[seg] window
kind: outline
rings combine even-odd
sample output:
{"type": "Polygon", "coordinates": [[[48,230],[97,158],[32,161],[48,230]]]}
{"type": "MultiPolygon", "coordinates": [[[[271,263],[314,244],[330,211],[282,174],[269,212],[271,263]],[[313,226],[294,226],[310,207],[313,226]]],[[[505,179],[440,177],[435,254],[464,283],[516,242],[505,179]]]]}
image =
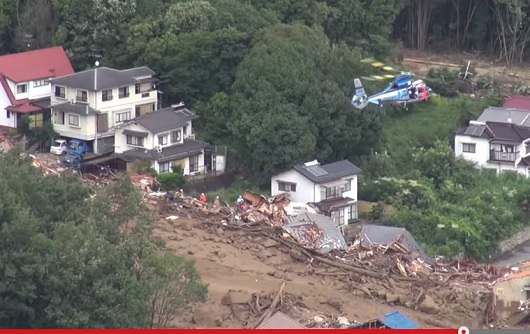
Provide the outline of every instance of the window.
{"type": "Polygon", "coordinates": [[[190,173],[198,171],[198,169],[199,155],[197,155],[189,158],[189,169],[190,173]]]}
{"type": "Polygon", "coordinates": [[[345,190],[345,186],[335,186],[331,187],[326,187],[326,193],[325,195],[326,199],[332,198],[341,197],[343,193],[345,190]]]}
{"type": "Polygon", "coordinates": [[[66,98],[66,88],[61,86],[55,86],[55,96],[61,98],[66,98]]]}
{"type": "Polygon", "coordinates": [[[127,86],[125,87],[123,87],[119,88],[119,97],[120,99],[123,98],[129,97],[129,87],[127,86]]]}
{"type": "Polygon", "coordinates": [[[463,143],[462,146],[462,151],[465,153],[475,153],[476,144],[463,143]]]}
{"type": "Polygon", "coordinates": [[[337,219],[336,223],[338,223],[340,225],[344,225],[345,221],[344,220],[345,216],[344,214],[345,208],[344,208],[337,210],[337,219]]]}
{"type": "Polygon", "coordinates": [[[179,130],[177,131],[173,131],[171,134],[171,143],[176,143],[180,142],[181,138],[181,131],[179,130]]]}
{"type": "Polygon", "coordinates": [[[115,123],[119,123],[124,122],[131,119],[131,113],[129,110],[128,112],[124,112],[118,113],[115,114],[115,123]]]}
{"type": "Polygon", "coordinates": [[[33,87],[35,88],[49,85],[49,81],[47,80],[38,80],[33,82],[33,87]]]}
{"type": "Polygon", "coordinates": [[[65,123],[65,114],[64,112],[56,111],[54,113],[54,122],[55,124],[59,124],[64,125],[65,123]]]}
{"type": "Polygon", "coordinates": [[[290,192],[296,192],[296,184],[292,183],[284,182],[278,182],[278,187],[279,191],[290,192]]]}
{"type": "Polygon", "coordinates": [[[135,87],[135,94],[142,94],[142,97],[149,97],[150,88],[150,84],[146,83],[148,84],[136,84],[135,87]]]}
{"type": "Polygon", "coordinates": [[[126,136],[127,144],[127,145],[136,146],[144,147],[143,146],[143,139],[142,137],[138,137],[129,135],[126,136]]]}
{"type": "Polygon", "coordinates": [[[112,90],[103,90],[102,93],[102,101],[109,101],[113,99],[112,92],[112,90]]]}
{"type": "Polygon", "coordinates": [[[76,100],[78,101],[87,102],[88,98],[88,95],[87,91],[83,90],[77,90],[76,100]]]}
{"type": "Polygon", "coordinates": [[[344,186],[344,192],[351,191],[351,183],[352,179],[348,179],[344,186]]]}
{"type": "Polygon", "coordinates": [[[356,204],[352,205],[348,208],[348,221],[355,219],[357,219],[357,208],[356,204]]]}
{"type": "Polygon", "coordinates": [[[78,115],[70,114],[69,115],[68,119],[68,123],[70,126],[79,127],[80,125],[80,120],[78,115]]]}
{"type": "Polygon", "coordinates": [[[167,139],[167,135],[161,135],[163,136],[158,136],[158,145],[166,145],[168,144],[167,139]]]}
{"type": "Polygon", "coordinates": [[[17,94],[20,94],[27,93],[27,84],[19,84],[21,85],[17,85],[17,94]]]}
{"type": "Polygon", "coordinates": [[[8,118],[9,120],[11,113],[10,115],[10,111],[8,110],[6,110],[6,118],[8,118]]]}
{"type": "Polygon", "coordinates": [[[172,171],[173,162],[168,162],[164,163],[159,163],[159,173],[169,172],[172,171]]]}

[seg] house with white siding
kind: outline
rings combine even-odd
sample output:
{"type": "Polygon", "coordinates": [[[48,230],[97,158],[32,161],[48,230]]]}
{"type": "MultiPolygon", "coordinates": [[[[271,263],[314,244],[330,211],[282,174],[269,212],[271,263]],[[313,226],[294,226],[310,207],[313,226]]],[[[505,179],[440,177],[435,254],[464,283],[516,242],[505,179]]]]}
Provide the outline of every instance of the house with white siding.
{"type": "Polygon", "coordinates": [[[193,120],[198,118],[195,114],[187,109],[183,104],[179,104],[152,112],[125,122],[115,130],[115,152],[119,158],[129,163],[141,160],[152,161],[153,167],[158,173],[171,172],[173,166],[177,165],[183,168],[184,175],[193,175],[213,172],[223,172],[225,167],[225,156],[217,154],[208,143],[196,140],[193,131],[193,120]]]}
{"type": "Polygon", "coordinates": [[[526,176],[530,176],[530,111],[521,109],[491,107],[484,110],[476,121],[470,121],[468,126],[457,131],[455,135],[454,146],[455,156],[474,162],[478,168],[489,169],[499,172],[510,171],[526,176]]]}
{"type": "Polygon", "coordinates": [[[111,153],[114,149],[114,129],[126,121],[155,111],[158,107],[158,92],[155,85],[158,80],[155,76],[155,72],[146,67],[140,67],[123,70],[118,70],[106,67],[98,67],[72,74],[54,78],[50,81],[53,94],[51,98],[52,120],[55,131],[65,138],[87,141],[90,147],[98,154],[111,153]]]}
{"type": "Polygon", "coordinates": [[[30,121],[30,127],[39,127],[50,118],[50,100],[52,93],[50,79],[74,73],[74,70],[63,48],[59,46],[0,56],[0,127],[16,129],[22,116],[28,116],[30,121]]]}
{"type": "Polygon", "coordinates": [[[358,218],[357,203],[358,176],[362,173],[361,169],[347,160],[338,161],[333,163],[322,165],[316,160],[298,165],[289,170],[273,176],[271,179],[271,195],[274,196],[283,193],[288,193],[291,201],[302,203],[310,203],[321,213],[330,216],[336,225],[347,225],[349,222],[358,218]]]}

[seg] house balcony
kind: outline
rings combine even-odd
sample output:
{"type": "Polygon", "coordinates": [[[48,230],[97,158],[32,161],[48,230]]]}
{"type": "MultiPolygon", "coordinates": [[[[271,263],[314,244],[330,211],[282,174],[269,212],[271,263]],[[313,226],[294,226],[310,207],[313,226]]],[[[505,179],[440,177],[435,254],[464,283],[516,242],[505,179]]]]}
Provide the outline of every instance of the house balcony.
{"type": "Polygon", "coordinates": [[[514,162],[518,159],[520,155],[520,151],[510,153],[492,150],[490,152],[490,160],[493,161],[497,161],[514,162]]]}

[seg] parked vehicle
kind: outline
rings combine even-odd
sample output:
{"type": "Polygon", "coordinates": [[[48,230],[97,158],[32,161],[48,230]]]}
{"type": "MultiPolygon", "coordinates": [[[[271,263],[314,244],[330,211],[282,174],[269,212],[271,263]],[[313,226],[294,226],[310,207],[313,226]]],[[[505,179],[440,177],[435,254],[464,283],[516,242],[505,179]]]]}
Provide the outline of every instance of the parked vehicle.
{"type": "Polygon", "coordinates": [[[67,147],[68,149],[67,140],[63,139],[55,139],[51,147],[50,148],[50,153],[57,155],[62,155],[67,153],[67,147]]]}
{"type": "Polygon", "coordinates": [[[83,161],[83,157],[82,155],[72,154],[68,153],[64,159],[63,162],[63,166],[70,169],[80,169],[82,161],[83,161]]]}
{"type": "Polygon", "coordinates": [[[67,153],[70,155],[74,155],[83,156],[87,153],[88,149],[88,145],[87,142],[81,140],[75,139],[73,139],[69,141],[67,148],[67,153]]]}

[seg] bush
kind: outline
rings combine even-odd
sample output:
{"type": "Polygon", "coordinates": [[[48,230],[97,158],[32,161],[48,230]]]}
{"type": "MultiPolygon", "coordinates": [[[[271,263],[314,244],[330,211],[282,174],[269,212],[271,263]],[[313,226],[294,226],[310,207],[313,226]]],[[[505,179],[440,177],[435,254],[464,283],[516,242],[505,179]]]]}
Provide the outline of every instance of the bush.
{"type": "Polygon", "coordinates": [[[180,166],[176,165],[172,167],[172,172],[166,173],[162,173],[157,176],[157,180],[159,181],[162,190],[178,190],[182,188],[186,183],[186,179],[184,175],[184,169],[180,166]]]}

